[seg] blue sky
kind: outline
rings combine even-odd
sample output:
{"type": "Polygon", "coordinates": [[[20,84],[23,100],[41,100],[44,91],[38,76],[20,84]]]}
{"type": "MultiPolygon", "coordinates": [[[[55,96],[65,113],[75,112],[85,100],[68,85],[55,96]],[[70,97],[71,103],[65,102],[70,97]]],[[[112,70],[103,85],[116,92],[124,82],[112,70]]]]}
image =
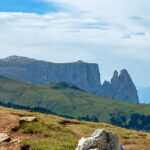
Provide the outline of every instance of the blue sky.
{"type": "Polygon", "coordinates": [[[11,55],[19,55],[41,59],[53,62],[70,62],[78,60],[82,60],[88,62],[98,63],[100,67],[101,75],[102,80],[110,80],[114,70],[120,70],[125,67],[131,75],[137,87],[145,87],[150,86],[150,42],[149,43],[150,35],[150,12],[149,8],[150,4],[150,0],[93,0],[37,0],[1,0],[0,5],[0,46],[1,58],[11,55]]]}
{"type": "Polygon", "coordinates": [[[53,3],[50,3],[49,1],[49,3],[42,0],[1,0],[0,5],[0,12],[16,12],[33,13],[42,14],[50,12],[56,12],[60,9],[53,3]]]}

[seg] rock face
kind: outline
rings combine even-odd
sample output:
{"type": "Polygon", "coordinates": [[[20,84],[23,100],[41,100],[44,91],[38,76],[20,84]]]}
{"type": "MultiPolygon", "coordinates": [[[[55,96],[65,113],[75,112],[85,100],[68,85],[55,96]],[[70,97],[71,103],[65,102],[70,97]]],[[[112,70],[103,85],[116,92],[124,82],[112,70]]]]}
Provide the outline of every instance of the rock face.
{"type": "Polygon", "coordinates": [[[124,150],[124,149],[119,142],[117,135],[109,131],[101,129],[97,130],[96,130],[91,137],[87,138],[83,138],[79,141],[78,148],[77,146],[76,150],[124,150]]]}
{"type": "Polygon", "coordinates": [[[102,96],[118,99],[128,102],[138,103],[139,101],[138,100],[137,91],[135,86],[127,71],[126,70],[122,70],[120,76],[116,70],[111,81],[112,82],[105,81],[103,85],[101,85],[99,68],[97,64],[88,63],[82,62],[84,61],[79,61],[72,63],[54,63],[41,61],[24,57],[14,56],[10,56],[10,57],[3,59],[0,60],[0,74],[6,77],[22,80],[26,82],[29,82],[35,84],[43,84],[53,82],[64,82],[73,84],[79,88],[97,95],[102,96]]]}
{"type": "Polygon", "coordinates": [[[97,93],[100,87],[100,75],[98,65],[96,64],[87,63],[80,61],[72,63],[53,63],[35,60],[24,57],[14,56],[10,56],[10,57],[3,59],[0,60],[0,71],[1,75],[11,78],[16,79],[22,80],[28,82],[30,82],[34,84],[40,84],[54,82],[66,82],[71,83],[79,87],[80,88],[93,93],[97,93]]]}
{"type": "Polygon", "coordinates": [[[113,76],[110,82],[105,81],[103,85],[102,84],[103,93],[102,91],[103,95],[103,96],[110,97],[114,99],[119,99],[127,102],[138,103],[139,103],[137,91],[135,86],[130,76],[127,71],[126,69],[125,71],[125,69],[121,71],[120,75],[119,76],[117,71],[115,71],[113,76]]]}

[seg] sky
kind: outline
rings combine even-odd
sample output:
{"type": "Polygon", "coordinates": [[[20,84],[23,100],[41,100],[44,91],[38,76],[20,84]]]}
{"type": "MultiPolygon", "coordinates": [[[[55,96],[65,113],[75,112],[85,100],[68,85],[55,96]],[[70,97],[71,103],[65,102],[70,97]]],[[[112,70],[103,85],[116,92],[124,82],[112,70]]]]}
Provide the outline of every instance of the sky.
{"type": "Polygon", "coordinates": [[[13,55],[25,56],[52,62],[71,62],[79,60],[82,60],[86,62],[98,63],[100,69],[102,81],[106,80],[110,80],[115,69],[119,71],[124,68],[128,70],[134,82],[137,87],[150,87],[150,25],[150,0],[92,0],[18,0],[0,0],[0,48],[1,58],[13,55]]]}

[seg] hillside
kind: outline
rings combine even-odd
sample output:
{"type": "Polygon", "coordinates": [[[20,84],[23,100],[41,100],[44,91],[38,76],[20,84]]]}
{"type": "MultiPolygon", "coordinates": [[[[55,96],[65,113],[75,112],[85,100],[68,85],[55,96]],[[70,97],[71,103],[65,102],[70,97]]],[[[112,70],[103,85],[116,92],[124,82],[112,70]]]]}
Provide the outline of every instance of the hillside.
{"type": "Polygon", "coordinates": [[[138,129],[143,130],[150,130],[149,122],[150,120],[150,105],[131,104],[116,100],[108,99],[101,97],[95,96],[82,90],[71,84],[58,83],[54,83],[46,85],[33,85],[13,80],[0,76],[0,105],[4,106],[17,108],[22,109],[30,109],[35,111],[54,114],[65,117],[70,118],[74,118],[82,120],[111,123],[122,127],[138,129]]]}
{"type": "Polygon", "coordinates": [[[23,111],[1,107],[0,108],[0,133],[6,132],[5,133],[10,135],[11,139],[11,141],[0,143],[0,147],[9,150],[20,150],[20,147],[27,147],[32,149],[30,150],[49,150],[47,149],[54,150],[74,150],[77,145],[79,139],[84,136],[86,137],[90,135],[94,130],[99,129],[106,129],[114,132],[117,133],[122,144],[123,145],[125,146],[126,150],[149,150],[150,144],[150,134],[145,132],[139,132],[116,127],[108,124],[100,123],[95,123],[83,122],[75,120],[70,120],[55,116],[51,115],[47,115],[25,111],[23,111]],[[25,123],[20,126],[19,123],[19,118],[23,116],[33,116],[37,117],[38,121],[37,122],[33,122],[25,123]]]}

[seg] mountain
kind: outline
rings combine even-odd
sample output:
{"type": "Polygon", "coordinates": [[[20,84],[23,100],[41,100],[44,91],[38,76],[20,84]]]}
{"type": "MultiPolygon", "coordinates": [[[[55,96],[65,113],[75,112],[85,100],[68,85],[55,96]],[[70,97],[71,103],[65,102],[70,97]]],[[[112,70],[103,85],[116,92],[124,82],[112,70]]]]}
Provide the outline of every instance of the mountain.
{"type": "Polygon", "coordinates": [[[52,83],[44,85],[34,85],[10,79],[0,76],[0,105],[20,109],[24,109],[36,111],[40,112],[53,114],[69,118],[73,118],[77,119],[98,122],[102,122],[111,123],[115,125],[127,128],[130,128],[142,130],[146,130],[150,131],[150,105],[134,104],[123,102],[118,100],[114,100],[98,96],[96,96],[86,92],[79,88],[69,83],[52,83]]]}
{"type": "Polygon", "coordinates": [[[137,103],[139,102],[138,99],[138,94],[135,86],[130,76],[127,71],[127,69],[126,71],[125,69],[121,71],[121,72],[119,76],[117,71],[115,71],[113,76],[110,82],[106,81],[104,83],[102,86],[103,92],[102,92],[107,98],[107,96],[112,98],[115,99],[119,99],[123,100],[127,102],[137,103]]]}
{"type": "Polygon", "coordinates": [[[78,144],[79,139],[82,137],[89,137],[95,130],[99,129],[103,129],[111,131],[117,134],[121,143],[125,148],[127,150],[149,150],[150,144],[150,133],[143,132],[125,129],[110,125],[110,124],[85,122],[75,120],[67,119],[53,115],[47,115],[39,113],[35,113],[30,111],[23,111],[14,109],[10,109],[2,107],[0,107],[0,119],[1,117],[0,126],[0,132],[2,133],[4,132],[10,136],[10,141],[0,142],[0,149],[15,150],[25,149],[38,150],[75,150],[78,144]],[[36,122],[26,122],[19,124],[20,117],[26,117],[28,116],[32,116],[38,119],[36,122]]]}
{"type": "Polygon", "coordinates": [[[0,60],[0,71],[1,75],[15,79],[17,79],[21,80],[35,84],[41,84],[53,82],[66,82],[71,83],[79,87],[80,88],[93,93],[97,93],[99,89],[100,85],[100,75],[99,71],[98,66],[97,64],[91,64],[80,61],[79,61],[72,63],[55,63],[40,61],[37,60],[24,57],[14,56],[10,56],[10,57],[3,59],[0,60]]]}
{"type": "Polygon", "coordinates": [[[138,89],[139,97],[141,103],[150,103],[150,87],[146,87],[148,88],[140,88],[138,89]]]}
{"type": "Polygon", "coordinates": [[[79,61],[71,63],[54,63],[42,61],[37,60],[24,57],[14,56],[10,56],[10,57],[3,59],[0,60],[0,74],[4,76],[23,81],[35,84],[46,84],[52,82],[64,82],[73,84],[82,89],[96,95],[102,96],[109,97],[122,100],[127,102],[138,103],[139,103],[137,92],[136,88],[130,76],[126,70],[122,70],[120,75],[119,77],[117,72],[115,72],[113,77],[110,83],[106,81],[102,86],[101,84],[99,67],[98,64],[88,63],[82,62],[84,61],[79,61]]]}

